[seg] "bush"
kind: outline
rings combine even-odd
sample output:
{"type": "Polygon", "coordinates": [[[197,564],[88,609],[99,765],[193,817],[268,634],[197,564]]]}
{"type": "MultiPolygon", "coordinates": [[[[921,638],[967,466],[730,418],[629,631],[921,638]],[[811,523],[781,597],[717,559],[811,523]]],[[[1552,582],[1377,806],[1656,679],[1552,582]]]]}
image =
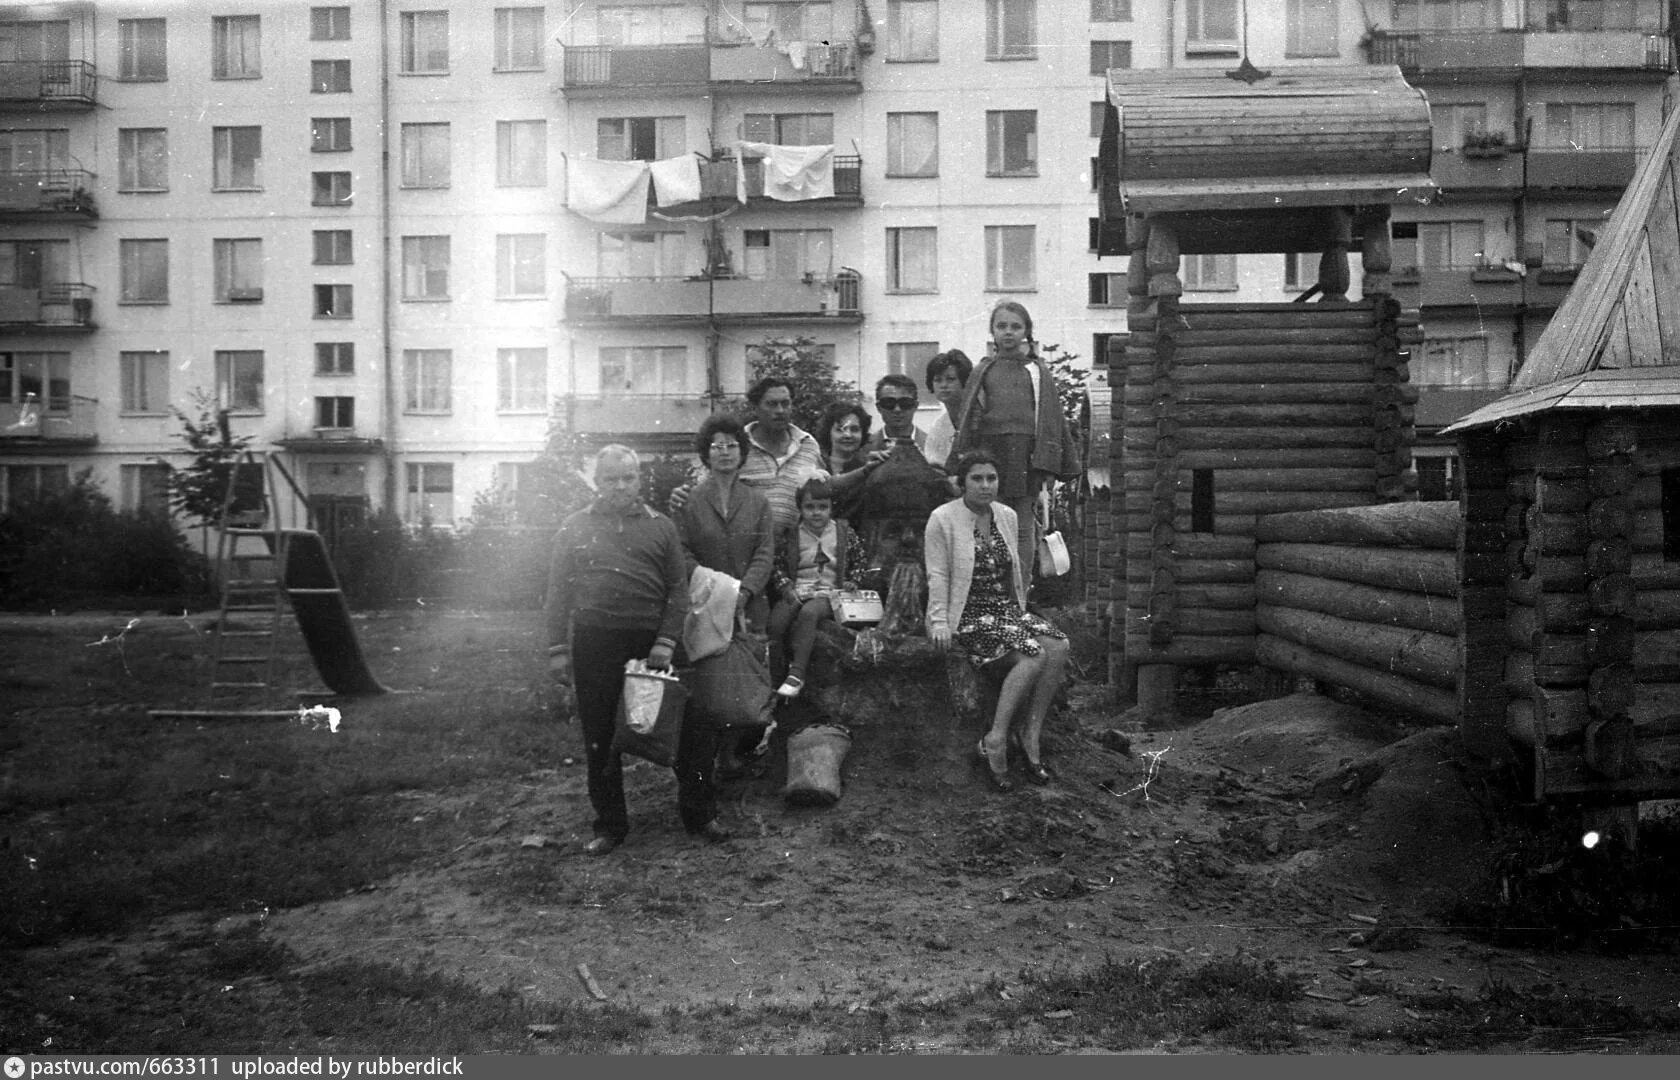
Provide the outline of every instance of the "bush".
{"type": "Polygon", "coordinates": [[[360,609],[392,607],[405,600],[444,595],[447,590],[446,580],[458,561],[459,544],[452,532],[423,524],[417,531],[409,529],[396,514],[386,509],[367,519],[364,523],[340,530],[332,555],[342,590],[351,606],[360,609]]]}
{"type": "Polygon", "coordinates": [[[190,547],[168,518],[160,515],[117,511],[86,470],[65,489],[20,497],[0,522],[0,604],[13,609],[81,606],[103,602],[131,603],[134,598],[154,598],[172,605],[188,598],[201,599],[208,593],[207,561],[190,547]]]}

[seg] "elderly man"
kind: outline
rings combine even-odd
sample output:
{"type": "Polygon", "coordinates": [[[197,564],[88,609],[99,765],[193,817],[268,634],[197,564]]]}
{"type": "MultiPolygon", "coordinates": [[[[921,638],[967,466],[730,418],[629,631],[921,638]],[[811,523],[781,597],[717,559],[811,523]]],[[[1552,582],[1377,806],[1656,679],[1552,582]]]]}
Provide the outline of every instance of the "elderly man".
{"type": "MultiPolygon", "coordinates": [[[[642,503],[640,465],[635,451],[615,443],[599,450],[595,464],[596,499],[591,506],[566,518],[555,538],[548,587],[546,617],[551,673],[559,683],[574,685],[586,752],[588,792],[595,813],[593,836],[584,849],[590,855],[605,855],[621,845],[629,831],[621,764],[611,745],[625,662],[642,657],[653,670],[669,669],[689,604],[688,580],[680,538],[673,522],[642,503]]],[[[685,719],[676,761],[680,817],[690,833],[716,842],[731,837],[717,822],[712,774],[716,745],[715,728],[685,719]]]]}

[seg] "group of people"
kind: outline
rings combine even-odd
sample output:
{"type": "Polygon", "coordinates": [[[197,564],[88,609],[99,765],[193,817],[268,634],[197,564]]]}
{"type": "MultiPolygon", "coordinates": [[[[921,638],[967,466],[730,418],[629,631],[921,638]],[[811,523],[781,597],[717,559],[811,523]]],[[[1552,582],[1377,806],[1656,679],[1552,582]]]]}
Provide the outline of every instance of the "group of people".
{"type": "MultiPolygon", "coordinates": [[[[792,423],[793,385],[776,375],[761,379],[747,392],[751,421],[716,413],[701,424],[695,446],[705,477],[672,494],[669,518],[642,502],[638,456],[626,446],[606,446],[595,457],[595,502],[565,520],[555,538],[546,611],[551,674],[575,689],[595,819],[586,852],[606,855],[624,842],[628,824],[620,763],[610,748],[625,662],[639,659],[655,671],[674,667],[690,602],[690,578],[700,566],[738,581],[737,619],[746,634],[768,636],[780,679],[776,699],[793,703],[804,690],[821,624],[834,618],[835,595],[861,586],[887,590],[889,608],[926,583],[922,630],[937,649],[957,649],[998,684],[997,707],[976,751],[996,789],[1011,791],[1010,749],[1021,755],[1028,780],[1044,785],[1053,779],[1041,759],[1040,734],[1066,667],[1067,636],[1026,608],[1037,540],[1036,500],[1049,481],[1077,477],[1082,466],[1054,379],[1038,353],[1027,308],[1006,299],[990,312],[991,354],[976,366],[959,349],[940,353],[927,364],[924,382],[944,409],[927,432],[913,423],[920,393],[913,378],[890,373],[874,387],[881,430],[860,402],[831,403],[813,434],[792,423]]],[[[688,832],[716,842],[731,835],[717,820],[714,776],[720,754],[729,762],[745,749],[707,723],[684,723],[676,755],[679,813],[688,832]]]]}

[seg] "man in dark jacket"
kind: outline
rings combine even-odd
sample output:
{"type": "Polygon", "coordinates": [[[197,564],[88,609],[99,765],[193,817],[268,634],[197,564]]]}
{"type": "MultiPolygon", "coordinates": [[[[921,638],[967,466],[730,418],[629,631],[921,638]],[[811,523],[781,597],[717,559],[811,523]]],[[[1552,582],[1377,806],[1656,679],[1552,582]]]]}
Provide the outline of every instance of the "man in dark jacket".
{"type": "MultiPolygon", "coordinates": [[[[585,742],[589,796],[595,812],[593,838],[584,849],[591,855],[608,854],[624,841],[628,828],[621,764],[611,745],[626,661],[643,658],[650,669],[669,670],[689,604],[688,581],[680,538],[673,522],[642,503],[639,461],[633,449],[611,444],[597,453],[595,472],[596,499],[591,506],[566,518],[555,538],[548,586],[547,635],[551,673],[558,682],[575,685],[578,715],[585,742]]],[[[731,836],[717,823],[712,771],[716,733],[709,725],[685,722],[676,757],[680,815],[688,832],[715,841],[731,836]]]]}

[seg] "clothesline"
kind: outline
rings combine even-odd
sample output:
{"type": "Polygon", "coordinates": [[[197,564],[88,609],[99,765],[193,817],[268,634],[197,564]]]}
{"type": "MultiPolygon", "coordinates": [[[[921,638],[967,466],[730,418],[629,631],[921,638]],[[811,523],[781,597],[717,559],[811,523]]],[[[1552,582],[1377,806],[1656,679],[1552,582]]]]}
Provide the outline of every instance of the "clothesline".
{"type": "MultiPolygon", "coordinates": [[[[640,224],[646,221],[649,184],[659,208],[699,201],[702,195],[699,161],[732,160],[728,158],[713,159],[695,151],[675,157],[653,161],[612,161],[561,155],[566,164],[567,188],[565,205],[574,212],[596,222],[611,224],[640,224]]],[[[834,145],[791,146],[738,140],[727,145],[735,151],[737,206],[747,203],[745,162],[749,155],[763,159],[763,195],[776,201],[804,201],[834,197],[834,145]]],[[[665,218],[669,220],[713,220],[724,213],[698,218],[665,218]]]]}

